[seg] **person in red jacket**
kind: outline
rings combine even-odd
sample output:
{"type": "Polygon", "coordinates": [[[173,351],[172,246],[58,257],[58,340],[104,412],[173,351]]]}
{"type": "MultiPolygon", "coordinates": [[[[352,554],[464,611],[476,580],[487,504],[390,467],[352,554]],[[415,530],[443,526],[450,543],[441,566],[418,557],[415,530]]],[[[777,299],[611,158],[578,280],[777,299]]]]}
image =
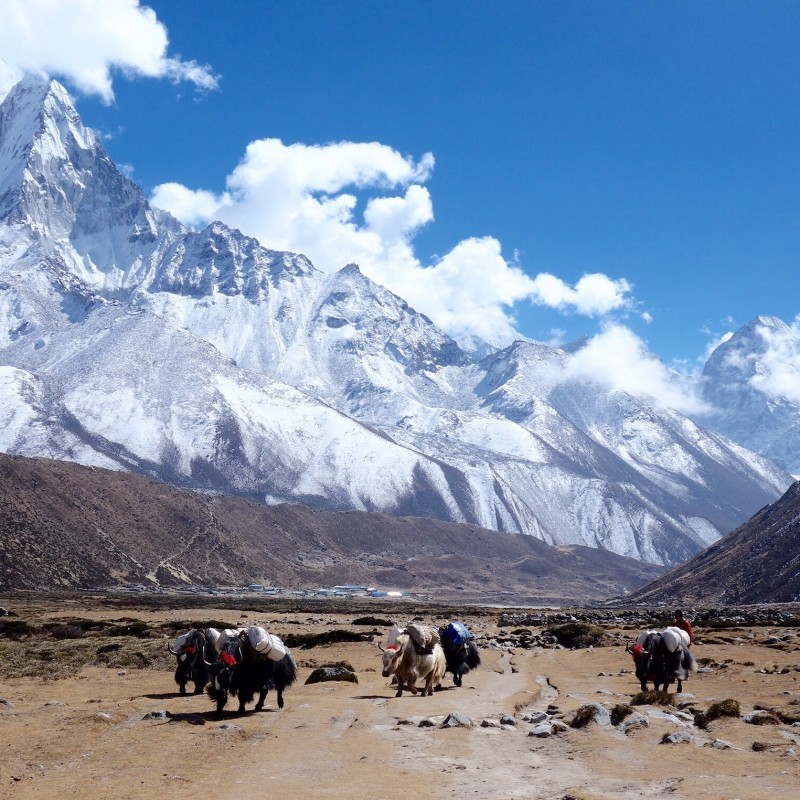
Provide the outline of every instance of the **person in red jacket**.
{"type": "Polygon", "coordinates": [[[689,637],[690,646],[693,643],[694,639],[693,629],[690,620],[685,619],[681,610],[676,610],[675,613],[674,626],[686,631],[689,637]]]}

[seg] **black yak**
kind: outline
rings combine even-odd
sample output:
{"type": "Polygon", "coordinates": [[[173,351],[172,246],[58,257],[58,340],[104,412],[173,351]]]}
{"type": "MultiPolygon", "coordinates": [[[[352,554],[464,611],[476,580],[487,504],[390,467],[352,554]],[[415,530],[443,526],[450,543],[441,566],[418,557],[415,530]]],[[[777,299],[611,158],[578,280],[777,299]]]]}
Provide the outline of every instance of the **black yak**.
{"type": "Polygon", "coordinates": [[[255,707],[256,711],[262,711],[268,690],[275,689],[279,708],[284,708],[283,691],[294,683],[297,677],[297,667],[289,651],[279,660],[273,660],[258,653],[251,645],[244,631],[237,637],[230,639],[223,644],[217,660],[207,665],[210,678],[207,693],[217,706],[217,712],[221,714],[230,693],[239,700],[238,714],[244,713],[246,704],[252,702],[257,692],[259,697],[255,707]]]}

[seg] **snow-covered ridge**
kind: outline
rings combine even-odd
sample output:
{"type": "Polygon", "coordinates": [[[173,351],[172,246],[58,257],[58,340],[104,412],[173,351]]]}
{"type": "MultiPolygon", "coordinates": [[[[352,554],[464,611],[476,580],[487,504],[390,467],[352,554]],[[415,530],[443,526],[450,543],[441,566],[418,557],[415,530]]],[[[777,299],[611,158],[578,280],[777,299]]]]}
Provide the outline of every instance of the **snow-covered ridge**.
{"type": "Polygon", "coordinates": [[[0,416],[0,450],[140,471],[179,485],[241,494],[270,502],[293,501],[331,509],[352,508],[429,516],[531,534],[553,544],[584,543],[659,563],[681,561],[779,495],[792,479],[772,464],[678,414],[656,409],[628,395],[566,378],[567,351],[522,341],[499,353],[471,344],[484,358],[478,363],[430,320],[350,265],[334,274],[321,274],[303,255],[273,251],[219,222],[193,232],[148,204],[140,189],[118,171],[60,86],[27,80],[14,89],[0,107],[0,416]]]}

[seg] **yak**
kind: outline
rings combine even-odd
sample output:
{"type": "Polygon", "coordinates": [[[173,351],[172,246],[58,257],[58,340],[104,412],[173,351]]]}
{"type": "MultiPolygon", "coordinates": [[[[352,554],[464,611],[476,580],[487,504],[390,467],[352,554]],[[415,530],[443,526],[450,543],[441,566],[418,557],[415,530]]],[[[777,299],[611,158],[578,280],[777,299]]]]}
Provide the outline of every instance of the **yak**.
{"type": "Polygon", "coordinates": [[[379,644],[383,661],[382,677],[396,676],[398,688],[395,697],[401,697],[404,689],[408,689],[412,694],[417,695],[416,683],[418,679],[425,679],[425,685],[422,691],[423,696],[432,695],[434,686],[440,685],[446,670],[446,659],[441,646],[437,641],[423,650],[414,642],[409,634],[404,633],[397,636],[396,641],[385,648],[379,644]]]}
{"type": "Polygon", "coordinates": [[[455,686],[460,687],[462,683],[463,676],[471,670],[477,668],[481,662],[480,655],[477,648],[473,642],[469,641],[457,647],[453,648],[443,641],[442,646],[446,661],[446,671],[452,673],[455,686]]]}
{"type": "Polygon", "coordinates": [[[440,627],[439,631],[441,645],[445,655],[447,669],[453,676],[454,684],[459,688],[462,684],[463,675],[476,668],[481,664],[480,653],[472,640],[472,635],[461,622],[452,622],[445,626],[440,627]]]}
{"type": "Polygon", "coordinates": [[[208,680],[207,656],[213,651],[202,630],[193,629],[177,637],[175,650],[168,644],[169,651],[178,658],[174,677],[181,695],[186,695],[186,684],[191,680],[194,684],[194,695],[202,692],[208,680]]]}
{"type": "Polygon", "coordinates": [[[668,628],[660,632],[652,630],[641,633],[634,643],[627,644],[626,651],[632,655],[635,666],[635,673],[642,691],[647,691],[647,682],[652,680],[656,691],[663,685],[663,691],[667,691],[670,684],[677,681],[677,691],[682,692],[682,681],[688,678],[689,671],[696,669],[696,663],[688,648],[688,636],[684,637],[678,628],[668,628]]]}
{"type": "Polygon", "coordinates": [[[207,690],[208,695],[216,703],[217,713],[221,715],[229,695],[237,697],[239,704],[237,713],[241,714],[245,712],[245,704],[252,702],[257,692],[259,697],[255,707],[255,711],[262,711],[268,690],[273,689],[277,692],[278,708],[284,708],[283,692],[297,680],[297,667],[289,651],[279,662],[261,656],[250,644],[244,632],[237,637],[224,642],[216,662],[206,664],[211,678],[207,690]]]}

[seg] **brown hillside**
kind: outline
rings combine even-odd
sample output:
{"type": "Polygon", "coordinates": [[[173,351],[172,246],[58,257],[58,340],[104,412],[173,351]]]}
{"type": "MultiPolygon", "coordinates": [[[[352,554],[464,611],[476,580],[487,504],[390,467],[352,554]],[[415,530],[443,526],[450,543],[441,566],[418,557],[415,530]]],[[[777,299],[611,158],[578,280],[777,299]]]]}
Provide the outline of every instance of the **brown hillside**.
{"type": "Polygon", "coordinates": [[[175,586],[183,584],[243,585],[254,581],[288,587],[310,587],[354,583],[458,597],[497,597],[500,591],[510,592],[517,601],[544,602],[584,601],[602,598],[638,587],[660,573],[661,568],[586,547],[553,548],[532,537],[509,534],[422,518],[396,518],[376,513],[316,511],[302,506],[266,506],[238,498],[197,494],[138,476],[64,462],[0,455],[0,590],[140,584],[175,586]]]}
{"type": "Polygon", "coordinates": [[[626,598],[626,602],[715,605],[796,602],[800,597],[800,481],[791,486],[782,498],[759,511],[748,521],[696,556],[626,598]]]}

